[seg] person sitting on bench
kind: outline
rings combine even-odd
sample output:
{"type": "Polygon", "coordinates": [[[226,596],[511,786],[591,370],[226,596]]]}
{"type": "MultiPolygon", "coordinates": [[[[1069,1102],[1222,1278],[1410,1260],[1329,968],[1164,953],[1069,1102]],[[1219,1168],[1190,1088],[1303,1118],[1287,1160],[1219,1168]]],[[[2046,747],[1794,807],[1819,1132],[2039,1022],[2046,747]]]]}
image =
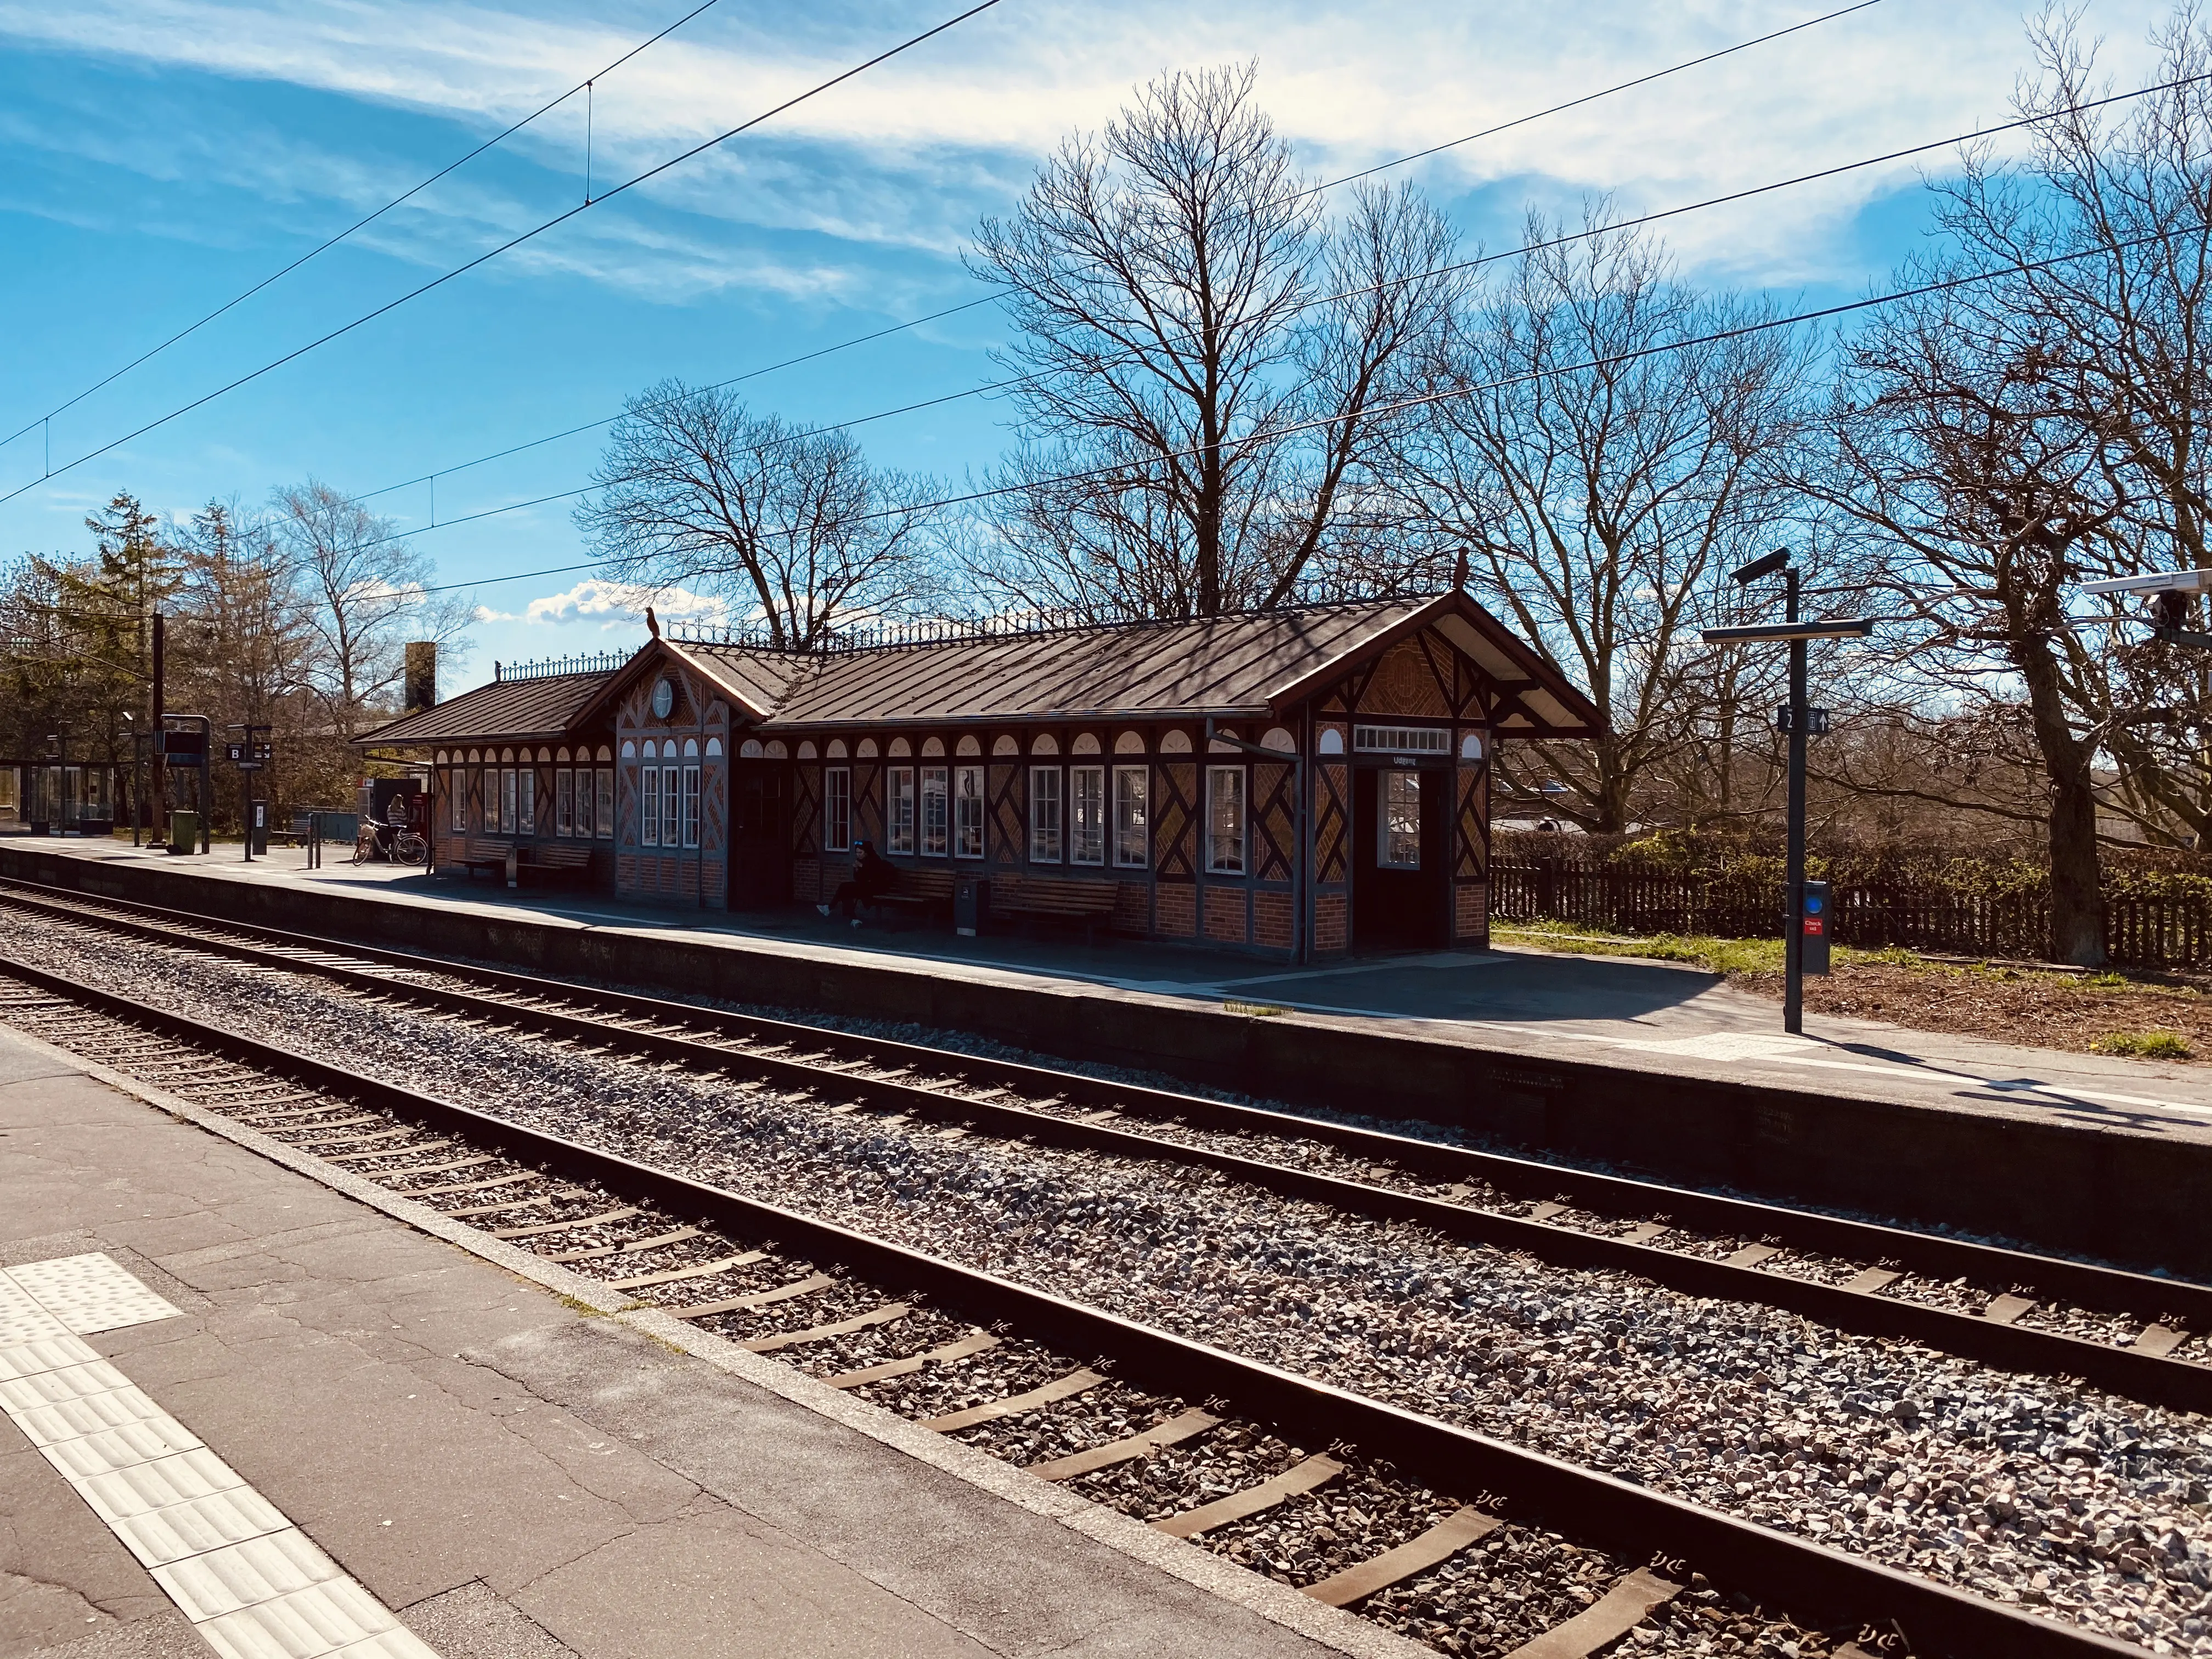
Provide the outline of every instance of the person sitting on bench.
{"type": "Polygon", "coordinates": [[[870,902],[893,886],[897,879],[897,869],[878,855],[869,841],[863,839],[858,843],[859,854],[853,877],[841,883],[829,902],[817,905],[817,912],[827,917],[834,910],[858,927],[860,920],[854,914],[856,904],[870,902]]]}

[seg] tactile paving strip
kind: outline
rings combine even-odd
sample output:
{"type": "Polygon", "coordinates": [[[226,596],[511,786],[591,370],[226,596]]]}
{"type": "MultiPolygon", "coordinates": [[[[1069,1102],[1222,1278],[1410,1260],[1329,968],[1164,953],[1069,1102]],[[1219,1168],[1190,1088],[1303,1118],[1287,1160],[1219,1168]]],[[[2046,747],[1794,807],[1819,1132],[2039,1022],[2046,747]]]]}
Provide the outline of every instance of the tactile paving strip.
{"type": "Polygon", "coordinates": [[[152,1291],[106,1254],[94,1253],[0,1270],[73,1333],[83,1335],[179,1316],[179,1310],[152,1291]]]}
{"type": "Polygon", "coordinates": [[[86,1334],[177,1316],[178,1311],[105,1255],[89,1255],[0,1270],[0,1407],[137,1558],[222,1659],[436,1659],[436,1655],[228,1464],[80,1338],[86,1334]]]}

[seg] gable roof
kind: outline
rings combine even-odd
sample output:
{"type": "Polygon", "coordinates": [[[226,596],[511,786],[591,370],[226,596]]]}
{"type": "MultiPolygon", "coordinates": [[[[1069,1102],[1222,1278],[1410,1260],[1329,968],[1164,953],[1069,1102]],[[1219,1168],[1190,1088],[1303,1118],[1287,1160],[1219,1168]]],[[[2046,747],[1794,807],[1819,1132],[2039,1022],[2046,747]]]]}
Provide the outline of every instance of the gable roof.
{"type": "MultiPolygon", "coordinates": [[[[1485,609],[1462,593],[1433,598],[1343,602],[1189,621],[1126,623],[936,641],[819,654],[785,686],[763,726],[775,732],[822,727],[1012,720],[1278,714],[1338,676],[1352,661],[1434,623],[1509,697],[1499,726],[1547,736],[1595,736],[1604,722],[1593,705],[1485,609]]],[[[678,647],[690,659],[735,680],[763,674],[765,659],[792,659],[745,647],[691,643],[678,647]]]]}
{"type": "Polygon", "coordinates": [[[969,722],[1278,715],[1336,679],[1358,660],[1433,626],[1490,679],[1498,696],[1497,729],[1530,737],[1588,737],[1603,731],[1602,714],[1550,664],[1464,592],[1426,598],[1351,601],[1178,622],[1148,622],[971,636],[805,654],[656,636],[621,667],[602,673],[497,683],[373,732],[356,742],[395,744],[466,738],[550,737],[598,714],[627,684],[671,659],[719,687],[746,717],[769,732],[969,722]]]}
{"type": "Polygon", "coordinates": [[[368,732],[353,740],[359,746],[407,746],[450,740],[480,741],[488,738],[521,740],[557,740],[570,732],[586,708],[618,670],[546,677],[496,680],[368,732]]]}

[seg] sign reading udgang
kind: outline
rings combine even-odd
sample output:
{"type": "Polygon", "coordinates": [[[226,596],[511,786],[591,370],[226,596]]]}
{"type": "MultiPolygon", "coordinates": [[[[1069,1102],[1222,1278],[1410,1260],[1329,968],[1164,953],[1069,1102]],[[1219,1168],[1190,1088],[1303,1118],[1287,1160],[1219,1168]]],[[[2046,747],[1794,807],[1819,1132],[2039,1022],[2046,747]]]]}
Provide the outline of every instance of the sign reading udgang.
{"type": "Polygon", "coordinates": [[[1803,883],[1798,918],[1802,969],[1803,974],[1826,975],[1830,969],[1830,943],[1832,933],[1832,917],[1830,884],[1825,881],[1808,880],[1803,883]]]}

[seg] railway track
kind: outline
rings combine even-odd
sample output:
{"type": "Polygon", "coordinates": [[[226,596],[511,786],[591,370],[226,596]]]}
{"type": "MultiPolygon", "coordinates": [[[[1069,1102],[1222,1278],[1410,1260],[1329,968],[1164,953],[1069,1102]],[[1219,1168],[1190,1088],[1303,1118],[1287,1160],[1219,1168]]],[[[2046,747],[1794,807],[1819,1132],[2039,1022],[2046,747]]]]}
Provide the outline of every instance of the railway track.
{"type": "Polygon", "coordinates": [[[456,1020],[487,1023],[713,1073],[744,1075],[823,1101],[974,1132],[1206,1168],[1269,1191],[1379,1220],[1414,1222],[1461,1241],[1522,1251],[1561,1267],[1629,1273],[1688,1295],[1777,1307],[1852,1334],[1911,1341],[2001,1370],[2073,1379],[2152,1405],[2212,1413],[2212,1287],[1852,1219],[1517,1158],[1407,1135],[853,1033],[106,900],[67,896],[0,883],[0,912],[8,908],[331,981],[366,997],[406,1001],[456,1020]]]}
{"type": "Polygon", "coordinates": [[[0,1019],[155,1085],[653,1304],[1015,1462],[1452,1654],[1523,1659],[1583,1659],[1633,1632],[1632,1651],[2059,1656],[2144,1650],[1671,1498],[976,1269],[406,1088],[21,963],[0,960],[0,1019]]]}

